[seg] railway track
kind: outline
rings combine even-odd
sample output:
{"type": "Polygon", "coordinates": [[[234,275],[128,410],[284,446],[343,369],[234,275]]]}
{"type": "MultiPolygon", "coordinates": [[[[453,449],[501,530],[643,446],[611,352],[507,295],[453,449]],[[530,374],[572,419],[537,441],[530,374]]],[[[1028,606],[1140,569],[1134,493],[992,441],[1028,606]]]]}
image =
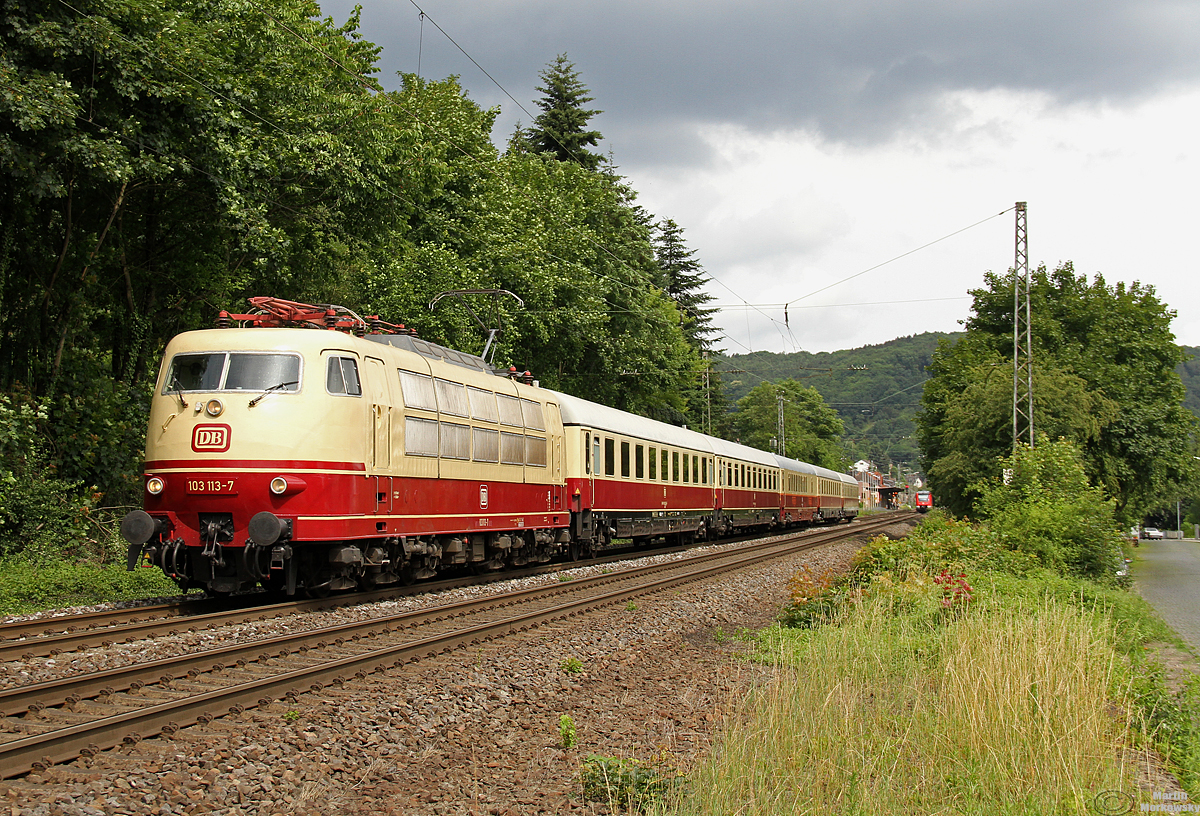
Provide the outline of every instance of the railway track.
{"type": "MultiPolygon", "coordinates": [[[[129,608],[108,609],[0,624],[0,664],[15,660],[48,657],[147,638],[266,620],[300,613],[340,609],[493,582],[506,581],[555,572],[577,567],[615,563],[632,558],[642,558],[681,551],[681,546],[676,545],[649,549],[623,548],[595,558],[565,563],[560,562],[521,569],[423,582],[409,586],[392,587],[320,598],[270,603],[265,592],[226,598],[201,598],[129,608]]],[[[752,539],[736,537],[713,543],[736,543],[752,539]]]]}
{"type": "Polygon", "coordinates": [[[896,523],[904,516],[891,515],[855,523],[852,527],[822,530],[561,583],[493,595],[442,606],[382,616],[142,663],[0,691],[0,777],[7,778],[157,734],[171,734],[188,725],[289,697],[487,641],[707,577],[896,523]]]}

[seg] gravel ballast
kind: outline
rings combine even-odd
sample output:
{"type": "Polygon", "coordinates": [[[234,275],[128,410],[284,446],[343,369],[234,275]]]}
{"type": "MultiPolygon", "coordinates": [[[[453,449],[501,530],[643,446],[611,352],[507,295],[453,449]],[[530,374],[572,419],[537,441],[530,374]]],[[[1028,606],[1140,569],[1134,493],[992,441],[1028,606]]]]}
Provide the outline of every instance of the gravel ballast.
{"type": "MultiPolygon", "coordinates": [[[[865,538],[859,538],[765,563],[757,567],[633,601],[628,605],[543,627],[478,648],[456,652],[244,712],[0,784],[0,801],[13,816],[53,816],[57,814],[508,814],[611,813],[608,803],[584,801],[578,773],[587,755],[659,760],[685,771],[711,746],[725,705],[768,669],[741,658],[746,645],[738,635],[770,625],[787,596],[787,579],[806,563],[816,572],[844,569],[865,538]],[[562,715],[570,716],[579,742],[572,748],[561,747],[559,726],[562,715]]],[[[404,600],[430,606],[451,601],[456,591],[404,600]]],[[[900,523],[886,532],[893,537],[905,535],[910,525],[900,523]]],[[[68,673],[89,670],[86,657],[72,655],[83,662],[68,673]]],[[[28,670],[8,664],[9,679],[28,670]]],[[[155,641],[151,653],[168,645],[155,641]]],[[[172,648],[198,648],[183,642],[172,648]]]]}

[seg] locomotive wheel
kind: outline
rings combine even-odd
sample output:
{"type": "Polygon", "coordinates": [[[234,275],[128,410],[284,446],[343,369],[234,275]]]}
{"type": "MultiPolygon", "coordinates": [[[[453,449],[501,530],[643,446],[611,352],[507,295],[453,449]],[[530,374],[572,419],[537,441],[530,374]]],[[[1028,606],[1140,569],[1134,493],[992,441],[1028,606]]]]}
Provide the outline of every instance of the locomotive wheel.
{"type": "Polygon", "coordinates": [[[581,556],[581,547],[578,541],[571,541],[568,546],[567,555],[569,562],[576,562],[580,560],[581,556]]]}

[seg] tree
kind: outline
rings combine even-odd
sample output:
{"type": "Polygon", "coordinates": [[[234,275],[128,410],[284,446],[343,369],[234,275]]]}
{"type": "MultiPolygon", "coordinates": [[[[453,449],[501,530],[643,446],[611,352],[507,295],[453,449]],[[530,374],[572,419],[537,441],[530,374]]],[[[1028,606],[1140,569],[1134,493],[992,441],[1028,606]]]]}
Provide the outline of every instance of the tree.
{"type": "Polygon", "coordinates": [[[674,220],[667,218],[654,225],[654,242],[655,260],[661,275],[660,284],[666,293],[676,302],[684,317],[683,330],[689,341],[700,353],[712,351],[710,337],[718,331],[712,324],[712,316],[719,310],[705,307],[714,298],[703,290],[703,286],[710,280],[697,259],[695,250],[689,249],[683,239],[683,231],[674,220]]]}
{"type": "Polygon", "coordinates": [[[585,129],[589,120],[603,111],[582,107],[594,99],[580,80],[574,65],[565,54],[559,54],[554,61],[539,73],[544,84],[536,88],[545,95],[536,103],[542,110],[528,130],[518,129],[510,143],[510,147],[527,152],[552,154],[558,161],[576,163],[588,170],[597,170],[603,156],[589,152],[586,148],[597,145],[603,135],[598,131],[585,129]]]}
{"type": "MultiPolygon", "coordinates": [[[[1157,299],[1152,288],[1137,283],[1108,286],[1102,277],[1076,276],[1069,261],[1050,274],[1043,265],[1030,276],[1034,371],[1034,427],[1054,438],[1059,435],[1079,445],[1090,480],[1116,501],[1118,518],[1134,522],[1166,496],[1178,495],[1191,474],[1189,446],[1197,422],[1182,406],[1183,387],[1174,369],[1183,357],[1168,326],[1175,314],[1157,299]]],[[[984,288],[973,290],[973,314],[958,345],[940,344],[924,394],[918,424],[925,467],[939,502],[959,513],[970,513],[976,496],[970,486],[981,473],[996,473],[1000,459],[1011,451],[1012,273],[1005,275],[987,274],[984,288]]]]}
{"type": "Polygon", "coordinates": [[[744,444],[766,451],[777,451],[780,400],[782,404],[786,456],[838,471],[843,470],[848,463],[839,443],[844,427],[836,412],[827,406],[817,391],[789,378],[778,382],[762,382],[736,403],[736,410],[729,418],[728,436],[744,444]]]}

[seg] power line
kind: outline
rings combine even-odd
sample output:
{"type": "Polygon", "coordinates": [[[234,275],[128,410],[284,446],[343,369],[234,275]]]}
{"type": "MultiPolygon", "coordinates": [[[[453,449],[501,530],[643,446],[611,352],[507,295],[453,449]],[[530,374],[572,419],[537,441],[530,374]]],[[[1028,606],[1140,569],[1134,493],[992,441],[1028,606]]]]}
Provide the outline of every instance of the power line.
{"type": "Polygon", "coordinates": [[[808,294],[789,301],[784,305],[790,305],[870,272],[934,245],[987,222],[1014,210],[1015,206],[969,225],[880,263],[842,279],[829,284],[808,294]]]}

